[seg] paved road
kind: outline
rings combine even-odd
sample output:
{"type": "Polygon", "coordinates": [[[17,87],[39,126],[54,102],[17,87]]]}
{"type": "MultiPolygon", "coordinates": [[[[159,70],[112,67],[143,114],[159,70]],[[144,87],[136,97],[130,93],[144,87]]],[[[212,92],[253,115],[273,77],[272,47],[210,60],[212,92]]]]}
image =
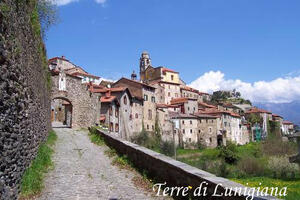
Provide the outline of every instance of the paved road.
{"type": "Polygon", "coordinates": [[[126,170],[121,170],[116,166],[111,165],[111,159],[106,156],[103,152],[109,147],[103,146],[99,147],[91,143],[89,139],[86,131],[77,131],[66,128],[55,128],[58,138],[55,148],[55,152],[53,158],[55,164],[55,168],[47,174],[45,182],[45,188],[38,199],[57,200],[95,200],[99,199],[103,200],[114,199],[128,199],[133,200],[156,199],[152,194],[147,193],[142,189],[135,186],[131,180],[134,176],[134,172],[126,170]]]}

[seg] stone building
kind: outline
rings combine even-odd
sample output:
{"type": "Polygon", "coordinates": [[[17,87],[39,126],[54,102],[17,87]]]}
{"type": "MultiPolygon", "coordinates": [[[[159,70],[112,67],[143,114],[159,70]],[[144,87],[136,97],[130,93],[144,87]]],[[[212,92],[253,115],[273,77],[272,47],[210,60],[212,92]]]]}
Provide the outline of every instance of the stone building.
{"type": "Polygon", "coordinates": [[[252,108],[246,111],[245,114],[246,119],[249,119],[250,115],[256,115],[260,117],[261,118],[261,122],[258,124],[261,131],[260,136],[263,140],[265,138],[268,136],[268,129],[267,127],[268,121],[272,120],[272,113],[269,111],[263,109],[255,108],[257,107],[252,107],[252,108]]]}
{"type": "Polygon", "coordinates": [[[75,128],[88,127],[93,125],[98,122],[100,116],[99,109],[100,111],[99,95],[92,93],[89,89],[89,84],[82,84],[82,78],[68,74],[63,71],[52,70],[51,73],[52,84],[51,93],[51,99],[52,115],[54,115],[55,110],[59,109],[56,103],[57,99],[63,100],[64,104],[60,104],[64,107],[65,116],[63,120],[67,126],[75,128]]]}
{"type": "Polygon", "coordinates": [[[200,101],[201,102],[203,101],[200,98],[199,91],[193,88],[186,86],[180,86],[181,96],[181,97],[185,97],[195,99],[200,101]]]}
{"type": "Polygon", "coordinates": [[[181,147],[186,148],[197,148],[198,140],[199,142],[198,125],[198,120],[196,116],[189,114],[184,114],[176,112],[173,112],[169,111],[171,122],[172,120],[173,126],[173,130],[175,137],[175,143],[180,145],[181,147]]]}
{"type": "Polygon", "coordinates": [[[174,106],[179,106],[180,108],[180,112],[184,114],[193,114],[198,112],[198,104],[197,99],[183,98],[175,98],[171,100],[170,104],[174,106]]]}
{"type": "Polygon", "coordinates": [[[293,134],[294,130],[294,124],[292,122],[288,121],[283,121],[282,123],[283,125],[282,130],[282,134],[285,135],[289,135],[293,134]]]}
{"type": "Polygon", "coordinates": [[[110,132],[114,133],[118,136],[127,140],[129,140],[133,133],[132,127],[133,122],[132,111],[132,103],[133,105],[132,97],[128,89],[123,87],[117,87],[115,88],[93,89],[92,90],[93,93],[100,93],[101,95],[100,101],[101,105],[100,114],[100,123],[101,123],[107,126],[110,132]]]}
{"type": "Polygon", "coordinates": [[[133,100],[132,112],[134,116],[135,120],[134,119],[135,123],[133,126],[134,129],[138,134],[142,129],[143,124],[145,129],[147,131],[153,132],[155,129],[156,111],[156,107],[155,88],[147,84],[125,78],[121,78],[120,80],[116,81],[113,85],[113,87],[124,87],[128,88],[132,96],[133,100]]]}
{"type": "Polygon", "coordinates": [[[96,83],[100,83],[100,77],[93,75],[87,72],[81,67],[77,66],[63,56],[61,57],[55,57],[48,60],[49,65],[49,69],[52,71],[63,71],[67,74],[81,78],[82,83],[87,83],[91,82],[96,83]]]}
{"type": "Polygon", "coordinates": [[[198,118],[198,137],[200,144],[204,146],[205,147],[214,148],[222,145],[221,140],[219,144],[218,143],[218,137],[217,122],[220,116],[218,115],[213,115],[203,114],[197,113],[196,115],[198,118]]]}
{"type": "Polygon", "coordinates": [[[181,96],[180,91],[180,87],[181,81],[179,75],[179,73],[175,71],[162,66],[158,67],[154,67],[152,66],[150,57],[148,53],[147,52],[143,52],[140,59],[140,78],[143,83],[148,83],[146,84],[154,85],[154,87],[161,89],[157,91],[156,96],[157,98],[158,96],[158,102],[161,103],[169,104],[172,99],[174,98],[178,98],[181,96]]]}

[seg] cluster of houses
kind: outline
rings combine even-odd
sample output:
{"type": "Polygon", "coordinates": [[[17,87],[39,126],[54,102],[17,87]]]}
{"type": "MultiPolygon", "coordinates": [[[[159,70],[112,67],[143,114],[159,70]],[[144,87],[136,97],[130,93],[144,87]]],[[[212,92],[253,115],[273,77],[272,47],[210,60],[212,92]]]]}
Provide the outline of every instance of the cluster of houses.
{"type": "MultiPolygon", "coordinates": [[[[273,114],[269,111],[253,107],[249,104],[239,104],[225,103],[213,104],[211,101],[212,95],[187,86],[185,82],[180,79],[179,73],[173,70],[162,66],[156,67],[152,66],[150,57],[147,52],[143,52],[140,58],[140,68],[139,77],[133,72],[130,78],[122,78],[116,81],[106,81],[96,76],[90,74],[64,57],[56,57],[49,60],[49,68],[53,75],[60,77],[52,80],[58,81],[56,87],[65,94],[70,90],[76,90],[76,85],[69,85],[64,77],[67,76],[71,78],[81,79],[80,84],[84,86],[90,98],[97,98],[97,105],[91,105],[97,108],[94,114],[93,123],[101,125],[103,127],[107,127],[108,131],[126,140],[130,140],[144,130],[151,134],[156,134],[158,129],[162,139],[175,141],[179,145],[185,148],[194,148],[199,145],[207,147],[216,147],[221,145],[225,145],[229,141],[242,145],[247,143],[265,138],[268,134],[269,121],[278,122],[281,135],[288,135],[293,133],[293,123],[286,121],[279,115],[273,114]],[[249,117],[254,115],[257,116],[262,120],[254,124],[249,122],[249,117]]],[[[68,119],[62,119],[56,116],[66,116],[64,108],[64,103],[71,104],[65,100],[69,97],[66,95],[57,102],[52,101],[52,120],[65,122],[68,119]]],[[[82,108],[86,105],[76,105],[82,108]]]]}

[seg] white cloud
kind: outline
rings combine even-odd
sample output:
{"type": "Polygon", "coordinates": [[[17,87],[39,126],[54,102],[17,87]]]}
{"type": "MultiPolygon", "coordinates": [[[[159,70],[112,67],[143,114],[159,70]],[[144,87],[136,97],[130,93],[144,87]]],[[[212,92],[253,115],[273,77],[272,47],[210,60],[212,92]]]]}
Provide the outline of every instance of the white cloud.
{"type": "Polygon", "coordinates": [[[95,0],[97,3],[104,4],[106,1],[107,0],[95,0]]]}
{"type": "Polygon", "coordinates": [[[67,5],[68,4],[73,2],[77,2],[80,0],[53,0],[53,3],[59,6],[67,5]]]}
{"type": "Polygon", "coordinates": [[[249,99],[254,102],[267,102],[280,103],[289,102],[300,99],[300,75],[292,77],[293,76],[289,76],[282,78],[278,78],[268,82],[266,81],[259,81],[251,83],[244,82],[238,79],[234,80],[230,79],[225,79],[225,74],[220,71],[209,71],[201,76],[190,84],[190,86],[204,92],[212,93],[213,91],[222,90],[230,90],[235,89],[240,92],[244,98],[249,99]]]}
{"type": "MultiPolygon", "coordinates": [[[[52,0],[54,4],[55,4],[59,6],[67,5],[68,4],[73,2],[77,2],[80,0],[52,0]]],[[[104,3],[108,0],[94,0],[95,2],[100,4],[104,5],[104,3]]]]}

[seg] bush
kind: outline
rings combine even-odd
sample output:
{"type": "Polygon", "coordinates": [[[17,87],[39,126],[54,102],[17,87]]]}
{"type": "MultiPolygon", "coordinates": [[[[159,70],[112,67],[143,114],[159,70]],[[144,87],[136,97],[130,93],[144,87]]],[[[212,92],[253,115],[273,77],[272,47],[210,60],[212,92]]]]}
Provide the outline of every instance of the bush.
{"type": "Polygon", "coordinates": [[[172,155],[173,157],[175,152],[174,147],[174,142],[172,141],[161,141],[160,148],[160,152],[163,154],[171,157],[172,155]]]}
{"type": "Polygon", "coordinates": [[[272,156],[282,156],[296,154],[297,152],[297,146],[295,143],[291,142],[284,142],[281,137],[269,137],[267,140],[262,143],[262,150],[265,155],[272,156]]]}
{"type": "Polygon", "coordinates": [[[214,174],[221,177],[226,177],[228,176],[230,172],[229,168],[226,163],[223,159],[217,159],[219,160],[209,161],[204,161],[202,168],[204,170],[214,174]]]}
{"type": "Polygon", "coordinates": [[[270,158],[268,163],[268,167],[272,174],[274,178],[280,178],[284,179],[289,178],[294,178],[297,173],[299,173],[299,168],[297,164],[291,163],[290,163],[288,158],[284,156],[275,156],[270,158]]]}
{"type": "Polygon", "coordinates": [[[238,153],[237,145],[233,144],[235,143],[229,142],[228,142],[226,146],[222,146],[218,148],[220,148],[220,152],[219,157],[224,158],[225,162],[229,164],[234,164],[239,160],[238,153]]]}
{"type": "Polygon", "coordinates": [[[243,174],[241,176],[244,174],[245,174],[253,176],[261,176],[265,174],[265,162],[261,159],[256,158],[252,156],[248,156],[246,157],[242,157],[240,161],[238,162],[237,167],[243,174]]]}

